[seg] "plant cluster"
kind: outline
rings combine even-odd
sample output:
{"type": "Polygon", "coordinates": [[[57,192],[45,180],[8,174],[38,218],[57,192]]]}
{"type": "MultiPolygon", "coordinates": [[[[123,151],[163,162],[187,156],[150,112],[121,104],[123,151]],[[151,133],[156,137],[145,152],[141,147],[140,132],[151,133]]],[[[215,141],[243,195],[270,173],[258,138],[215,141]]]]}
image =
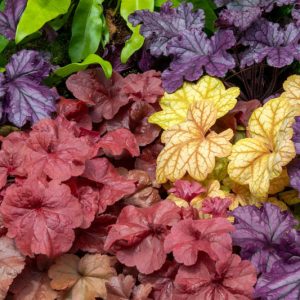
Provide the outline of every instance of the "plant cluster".
{"type": "Polygon", "coordinates": [[[252,300],[298,299],[300,295],[300,233],[298,221],[300,214],[300,112],[300,77],[297,73],[300,56],[299,6],[296,0],[277,1],[273,0],[222,0],[197,2],[133,1],[56,1],[13,0],[0,2],[0,53],[10,53],[9,58],[0,62],[1,135],[0,168],[0,299],[144,300],[153,299],[193,300],[200,299],[214,300],[227,299],[252,300]],[[55,40],[66,30],[70,31],[69,50],[70,64],[62,66],[53,65],[53,54],[26,45],[45,36],[55,40]],[[120,44],[114,40],[118,25],[114,17],[118,14],[126,21],[122,24],[132,33],[120,44]]]}

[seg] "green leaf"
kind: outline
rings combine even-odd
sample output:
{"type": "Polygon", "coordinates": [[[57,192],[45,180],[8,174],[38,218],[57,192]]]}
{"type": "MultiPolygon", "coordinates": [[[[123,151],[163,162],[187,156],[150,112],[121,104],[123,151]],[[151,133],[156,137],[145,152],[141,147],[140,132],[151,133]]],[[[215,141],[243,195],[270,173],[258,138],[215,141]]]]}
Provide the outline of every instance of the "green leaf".
{"type": "Polygon", "coordinates": [[[128,20],[128,16],[132,13],[137,10],[148,9],[153,12],[154,8],[154,0],[122,0],[121,4],[120,13],[123,18],[127,23],[127,26],[132,30],[132,36],[126,41],[121,53],[121,61],[123,64],[127,62],[134,52],[135,52],[141,48],[144,42],[144,38],[139,32],[140,26],[134,27],[132,25],[128,20]]]}
{"type": "MultiPolygon", "coordinates": [[[[161,7],[164,3],[168,1],[169,0],[155,0],[155,6],[157,7],[161,7]]],[[[178,0],[173,0],[172,3],[174,7],[175,7],[179,6],[182,1],[178,0]]],[[[190,2],[189,0],[188,2],[190,2]]]]}
{"type": "Polygon", "coordinates": [[[56,31],[60,30],[66,23],[68,20],[74,8],[74,4],[70,4],[72,5],[70,6],[67,13],[63,15],[58,16],[58,17],[53,20],[49,22],[49,25],[56,31]]]}
{"type": "Polygon", "coordinates": [[[0,73],[6,72],[5,71],[6,69],[2,67],[0,67],[0,73]]]}
{"type": "Polygon", "coordinates": [[[72,36],[69,48],[69,55],[72,62],[78,62],[85,58],[90,54],[96,52],[99,46],[103,32],[103,19],[101,18],[103,14],[103,9],[101,3],[104,1],[94,0],[80,0],[75,12],[73,20],[72,29],[72,36]]]}
{"type": "Polygon", "coordinates": [[[200,0],[202,1],[196,0],[190,0],[189,2],[193,3],[195,9],[203,9],[203,10],[205,14],[205,28],[212,32],[216,31],[215,30],[215,28],[214,24],[217,18],[216,14],[214,10],[216,7],[213,1],[214,0],[200,0]]]}
{"type": "Polygon", "coordinates": [[[0,1],[0,13],[2,10],[3,12],[5,8],[5,4],[4,0],[0,1]]]}
{"type": "Polygon", "coordinates": [[[83,62],[79,63],[72,63],[58,69],[54,72],[55,74],[61,77],[66,77],[73,73],[86,69],[89,65],[93,64],[97,64],[101,65],[102,68],[106,77],[110,78],[112,74],[112,67],[110,63],[99,56],[95,54],[90,54],[83,62]]]}
{"type": "Polygon", "coordinates": [[[25,10],[22,15],[17,28],[15,41],[18,43],[22,40],[27,36],[39,30],[46,23],[51,20],[55,19],[59,15],[67,13],[69,7],[71,3],[71,0],[28,0],[25,10]]]}
{"type": "Polygon", "coordinates": [[[7,40],[4,36],[0,35],[0,53],[5,49],[9,42],[9,40],[7,40]]]}

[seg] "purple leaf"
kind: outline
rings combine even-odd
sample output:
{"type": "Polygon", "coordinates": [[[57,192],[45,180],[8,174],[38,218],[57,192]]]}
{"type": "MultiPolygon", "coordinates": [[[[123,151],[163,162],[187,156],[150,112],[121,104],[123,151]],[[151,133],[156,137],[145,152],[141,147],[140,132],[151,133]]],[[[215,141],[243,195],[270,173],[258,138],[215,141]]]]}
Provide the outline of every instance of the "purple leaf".
{"type": "Polygon", "coordinates": [[[242,40],[242,44],[250,47],[242,54],[241,63],[241,67],[249,66],[255,63],[260,63],[266,58],[268,65],[279,68],[289,65],[293,62],[294,59],[300,59],[300,48],[299,44],[300,34],[300,30],[293,23],[289,24],[284,28],[280,28],[279,24],[269,22],[263,19],[253,24],[245,33],[245,35],[242,40]]]}
{"type": "Polygon", "coordinates": [[[235,43],[235,39],[232,31],[228,30],[218,32],[209,39],[204,32],[193,30],[187,30],[182,33],[182,35],[172,40],[168,46],[168,53],[173,55],[174,58],[168,70],[164,71],[162,75],[164,88],[167,92],[171,93],[181,86],[184,80],[191,81],[197,80],[203,73],[204,68],[209,75],[221,77],[225,76],[226,72],[235,66],[235,62],[233,58],[226,50],[232,47],[235,43]]]}
{"type": "Polygon", "coordinates": [[[235,0],[231,1],[225,0],[215,0],[217,7],[226,6],[226,8],[221,11],[219,17],[219,23],[226,26],[230,26],[233,25],[238,28],[242,30],[249,28],[251,24],[257,20],[263,13],[271,11],[275,5],[280,6],[284,5],[293,4],[298,0],[235,0]]]}
{"type": "Polygon", "coordinates": [[[45,56],[36,51],[26,50],[22,50],[12,56],[10,61],[6,67],[5,80],[3,85],[5,93],[3,96],[3,110],[9,120],[17,126],[22,127],[27,121],[34,123],[44,118],[50,117],[51,113],[55,111],[55,101],[58,97],[57,92],[41,84],[41,82],[50,72],[53,68],[52,66],[45,56]]]}
{"type": "Polygon", "coordinates": [[[190,3],[183,3],[177,8],[172,8],[169,1],[162,6],[160,13],[156,12],[151,12],[147,10],[136,11],[136,12],[129,16],[129,21],[135,26],[141,24],[140,32],[149,42],[151,54],[155,56],[168,55],[167,46],[172,40],[180,35],[182,31],[196,29],[201,30],[204,26],[204,13],[201,9],[193,13],[193,5],[190,3]]]}
{"type": "MultiPolygon", "coordinates": [[[[294,189],[298,190],[300,197],[300,158],[295,158],[288,166],[288,173],[290,180],[290,184],[294,189]]],[[[298,150],[297,147],[296,149],[298,150]]]]}
{"type": "MultiPolygon", "coordinates": [[[[281,244],[283,240],[285,247],[288,240],[291,247],[295,247],[294,243],[300,243],[295,230],[293,227],[298,223],[291,214],[287,212],[281,212],[279,208],[267,202],[263,207],[259,208],[252,206],[237,207],[232,214],[235,218],[235,225],[236,231],[232,234],[233,244],[241,247],[241,257],[248,259],[256,266],[257,270],[262,272],[269,271],[275,262],[282,259],[281,255],[282,251],[281,244]],[[289,239],[294,236],[294,239],[289,239]]],[[[290,258],[285,256],[284,259],[286,260],[290,258]]]]}
{"type": "Polygon", "coordinates": [[[4,35],[7,39],[11,40],[14,39],[17,26],[17,25],[22,14],[25,8],[27,1],[28,0],[7,0],[6,2],[6,6],[4,12],[0,12],[0,34],[4,35]]]}
{"type": "Polygon", "coordinates": [[[15,124],[16,126],[21,127],[28,121],[34,123],[44,118],[50,117],[51,113],[55,111],[55,101],[58,97],[56,92],[29,79],[25,77],[23,79],[22,77],[6,84],[7,91],[6,96],[7,105],[5,107],[5,113],[7,113],[9,121],[15,124]]]}
{"type": "Polygon", "coordinates": [[[13,80],[25,76],[29,79],[34,81],[40,84],[42,80],[47,77],[53,68],[49,61],[49,58],[44,54],[42,54],[36,51],[30,50],[23,50],[11,56],[10,62],[6,65],[6,78],[9,80],[13,80]]]}
{"type": "Polygon", "coordinates": [[[259,279],[256,286],[255,293],[255,297],[268,300],[278,299],[291,300],[300,299],[300,260],[291,264],[285,264],[281,262],[274,264],[270,272],[263,274],[259,279]]]}

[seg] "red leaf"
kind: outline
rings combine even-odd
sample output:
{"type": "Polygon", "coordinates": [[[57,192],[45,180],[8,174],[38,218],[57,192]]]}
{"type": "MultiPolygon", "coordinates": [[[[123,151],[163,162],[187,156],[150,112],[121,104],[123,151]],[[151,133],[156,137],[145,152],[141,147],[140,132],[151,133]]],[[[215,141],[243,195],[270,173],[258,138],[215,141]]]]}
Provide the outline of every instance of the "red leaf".
{"type": "Polygon", "coordinates": [[[173,261],[166,261],[166,262],[161,269],[149,275],[145,275],[141,274],[139,275],[139,279],[142,283],[146,284],[150,284],[152,287],[152,291],[153,299],[166,300],[173,299],[172,297],[175,289],[174,282],[177,273],[180,265],[173,261]]]}
{"type": "Polygon", "coordinates": [[[116,202],[124,197],[129,195],[135,192],[135,186],[134,181],[128,180],[124,177],[119,175],[110,162],[105,158],[95,158],[95,159],[87,161],[85,171],[81,176],[95,182],[102,184],[102,186],[99,191],[99,214],[105,211],[107,206],[112,205],[116,202]]]}
{"type": "Polygon", "coordinates": [[[155,103],[159,98],[163,96],[164,90],[162,87],[162,83],[160,73],[152,70],[139,74],[132,74],[128,75],[125,79],[126,84],[125,85],[124,90],[130,100],[137,101],[141,100],[145,101],[149,103],[155,103]]]}
{"type": "Polygon", "coordinates": [[[57,111],[58,115],[64,116],[66,118],[71,121],[76,121],[79,128],[81,127],[91,131],[92,127],[92,122],[91,118],[88,113],[88,108],[85,102],[74,99],[67,99],[63,97],[62,96],[57,104],[57,111]]]}
{"type": "Polygon", "coordinates": [[[78,250],[85,251],[91,253],[104,253],[104,243],[108,234],[109,226],[115,223],[117,218],[115,216],[104,214],[96,217],[88,229],[75,229],[76,237],[74,243],[73,242],[72,252],[77,252],[78,250]]]}
{"type": "Polygon", "coordinates": [[[143,149],[140,156],[136,159],[135,164],[135,168],[147,172],[151,179],[155,180],[156,176],[156,161],[157,157],[163,148],[163,145],[156,143],[148,146],[143,149]]]}
{"type": "Polygon", "coordinates": [[[182,263],[189,266],[195,264],[197,260],[199,251],[207,253],[213,260],[225,260],[232,254],[232,240],[229,233],[234,230],[234,226],[229,221],[224,218],[216,218],[212,219],[203,219],[199,220],[187,219],[181,221],[172,227],[171,232],[165,239],[165,251],[169,252],[173,251],[173,254],[177,262],[182,263]]]}
{"type": "Polygon", "coordinates": [[[108,133],[103,137],[101,139],[98,143],[97,145],[100,149],[101,147],[107,155],[120,156],[126,149],[133,157],[135,156],[139,156],[140,153],[138,144],[135,137],[128,129],[122,128],[121,129],[117,129],[108,133]]]}
{"type": "Polygon", "coordinates": [[[8,290],[13,281],[17,275],[21,273],[25,265],[25,259],[15,247],[14,241],[4,236],[0,238],[0,295],[0,299],[5,299],[8,290]]]}
{"type": "Polygon", "coordinates": [[[28,136],[26,133],[20,132],[14,132],[3,139],[2,144],[2,149],[0,152],[0,189],[6,185],[8,175],[17,176],[26,176],[26,172],[23,166],[25,155],[25,141],[28,136]]]}
{"type": "Polygon", "coordinates": [[[235,107],[231,112],[235,117],[237,119],[238,123],[246,127],[247,127],[248,123],[248,121],[253,111],[257,108],[261,106],[261,102],[258,100],[252,100],[248,101],[238,101],[235,107]]]}
{"type": "Polygon", "coordinates": [[[72,196],[69,187],[64,184],[59,184],[54,181],[50,182],[47,186],[36,180],[27,180],[22,186],[12,185],[7,190],[0,208],[4,224],[8,229],[8,236],[15,239],[17,247],[26,255],[32,256],[34,254],[44,254],[48,256],[56,256],[69,250],[74,239],[74,235],[73,228],[79,227],[82,222],[82,212],[81,207],[77,199],[72,196]]]}
{"type": "Polygon", "coordinates": [[[25,163],[30,176],[37,178],[43,175],[47,175],[52,179],[63,181],[67,180],[72,176],[78,176],[82,174],[84,170],[86,160],[91,158],[93,154],[93,148],[85,137],[76,137],[75,132],[75,123],[70,122],[63,118],[58,118],[55,120],[45,119],[34,125],[27,141],[27,155],[25,163]]]}
{"type": "Polygon", "coordinates": [[[111,79],[107,79],[101,69],[91,69],[89,70],[81,71],[69,77],[66,83],[67,87],[73,94],[76,98],[87,103],[88,104],[94,106],[91,115],[93,122],[101,122],[103,118],[106,119],[112,119],[116,115],[120,108],[129,102],[127,95],[123,92],[124,81],[123,77],[116,72],[113,72],[111,79]]]}
{"type": "Polygon", "coordinates": [[[107,296],[107,300],[129,300],[134,286],[135,286],[135,280],[131,275],[127,275],[126,277],[122,274],[120,274],[120,275],[112,277],[110,279],[106,284],[107,296]]]}
{"type": "Polygon", "coordinates": [[[141,273],[149,274],[156,270],[160,269],[166,259],[166,254],[163,248],[164,237],[169,233],[169,228],[180,220],[180,208],[170,201],[164,200],[148,208],[137,208],[133,206],[127,206],[121,211],[116,224],[112,226],[110,230],[104,246],[105,250],[111,249],[116,252],[117,259],[122,263],[130,267],[136,266],[141,273]]]}
{"type": "Polygon", "coordinates": [[[223,262],[219,261],[216,262],[210,259],[207,255],[201,256],[196,264],[189,267],[181,266],[176,276],[175,283],[177,287],[178,293],[174,299],[203,299],[207,300],[228,299],[250,300],[253,299],[253,287],[256,281],[256,272],[254,267],[248,260],[241,261],[240,257],[232,253],[228,260],[223,262]]]}
{"type": "Polygon", "coordinates": [[[37,271],[29,268],[25,268],[21,275],[17,277],[12,286],[11,290],[14,295],[14,300],[52,300],[59,299],[58,292],[52,289],[50,285],[50,280],[47,273],[37,271]]]}
{"type": "Polygon", "coordinates": [[[228,211],[230,204],[231,206],[232,200],[229,198],[212,197],[208,197],[203,200],[201,211],[205,213],[206,214],[211,214],[213,218],[214,217],[220,217],[227,218],[228,216],[228,211]]]}
{"type": "Polygon", "coordinates": [[[206,188],[202,187],[202,185],[195,181],[191,182],[187,180],[177,180],[172,188],[168,190],[168,193],[172,193],[177,197],[183,199],[187,201],[191,201],[194,198],[202,193],[206,193],[206,188]]]}

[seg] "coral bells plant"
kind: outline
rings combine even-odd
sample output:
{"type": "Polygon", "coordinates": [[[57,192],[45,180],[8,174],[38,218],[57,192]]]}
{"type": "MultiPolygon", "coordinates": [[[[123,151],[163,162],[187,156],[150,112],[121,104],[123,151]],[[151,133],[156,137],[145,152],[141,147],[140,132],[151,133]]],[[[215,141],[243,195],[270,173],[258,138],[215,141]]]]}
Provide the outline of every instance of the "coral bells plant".
{"type": "Polygon", "coordinates": [[[38,4],[30,0],[0,1],[0,64],[0,299],[31,300],[79,300],[199,300],[285,300],[300,299],[300,114],[300,83],[299,66],[300,54],[299,3],[294,0],[278,1],[208,0],[187,2],[181,1],[87,1],[51,0],[38,4]],[[67,38],[69,46],[68,53],[64,50],[67,38]],[[50,49],[41,48],[46,43],[50,49]]]}

